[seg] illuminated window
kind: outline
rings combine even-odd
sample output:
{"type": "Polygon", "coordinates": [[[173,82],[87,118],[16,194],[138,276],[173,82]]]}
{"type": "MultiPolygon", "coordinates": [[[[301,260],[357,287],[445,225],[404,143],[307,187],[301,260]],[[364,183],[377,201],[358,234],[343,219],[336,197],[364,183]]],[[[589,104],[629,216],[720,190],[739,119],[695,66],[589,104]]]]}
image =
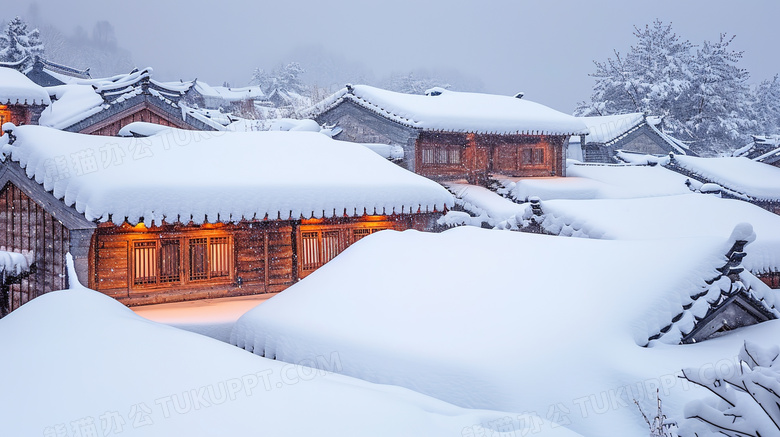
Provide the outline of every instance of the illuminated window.
{"type": "Polygon", "coordinates": [[[230,237],[223,237],[173,238],[167,238],[155,240],[134,241],[132,248],[133,253],[132,260],[133,286],[150,286],[170,284],[179,284],[192,281],[200,281],[223,278],[229,279],[231,275],[233,249],[230,237]],[[184,254],[181,248],[186,248],[184,254]]]}
{"type": "Polygon", "coordinates": [[[0,135],[5,134],[2,130],[2,125],[7,122],[13,122],[13,120],[11,120],[11,113],[7,106],[5,105],[0,105],[0,135]]]}
{"type": "Polygon", "coordinates": [[[157,241],[139,241],[134,243],[133,252],[133,259],[134,263],[133,272],[133,281],[134,285],[157,284],[157,265],[158,261],[157,252],[157,241]]]}
{"type": "Polygon", "coordinates": [[[300,252],[301,264],[301,271],[308,272],[315,270],[329,261],[341,252],[342,248],[341,239],[339,230],[325,230],[321,231],[301,232],[301,248],[300,252]]]}

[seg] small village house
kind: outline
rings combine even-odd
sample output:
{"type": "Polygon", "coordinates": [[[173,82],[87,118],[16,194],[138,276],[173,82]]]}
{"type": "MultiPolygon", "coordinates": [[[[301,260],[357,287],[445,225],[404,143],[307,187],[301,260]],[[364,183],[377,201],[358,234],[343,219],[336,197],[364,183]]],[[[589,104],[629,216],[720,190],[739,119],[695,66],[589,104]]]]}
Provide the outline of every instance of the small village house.
{"type": "Polygon", "coordinates": [[[72,253],[79,281],[128,305],[177,301],[279,291],[306,276],[364,236],[383,229],[431,230],[440,214],[453,204],[449,192],[434,182],[404,170],[362,146],[335,141],[322,134],[309,132],[266,132],[224,133],[171,129],[146,138],[113,138],[64,132],[44,127],[7,125],[5,160],[0,171],[0,250],[25,253],[36,267],[35,272],[11,288],[10,310],[45,292],[66,288],[65,254],[72,253]]]}
{"type": "Polygon", "coordinates": [[[671,153],[683,155],[694,155],[685,144],[664,132],[662,126],[662,119],[658,117],[650,117],[640,112],[620,115],[585,117],[579,117],[587,126],[589,132],[587,136],[583,135],[571,138],[569,157],[585,162],[606,163],[617,163],[616,152],[621,151],[641,154],[656,155],[667,155],[671,153]]]}
{"type": "Polygon", "coordinates": [[[14,63],[5,63],[0,65],[16,69],[27,76],[31,80],[35,83],[41,86],[46,87],[62,85],[68,83],[73,83],[80,80],[86,80],[91,79],[89,68],[82,70],[70,67],[50,61],[39,56],[36,56],[32,65],[26,69],[23,67],[28,59],[26,58],[14,63]]]}
{"type": "Polygon", "coordinates": [[[21,73],[11,68],[0,67],[0,134],[2,134],[2,124],[7,123],[12,123],[17,125],[36,124],[42,112],[51,102],[48,94],[44,88],[36,84],[21,73]]]}
{"type": "Polygon", "coordinates": [[[162,82],[153,79],[153,69],[148,68],[107,78],[84,80],[46,88],[53,99],[53,104],[42,113],[39,124],[66,131],[97,135],[114,136],[125,126],[134,122],[147,122],[182,129],[210,131],[224,129],[224,124],[231,122],[224,113],[203,109],[188,102],[197,99],[197,92],[194,88],[196,81],[162,82]]]}
{"type": "Polygon", "coordinates": [[[334,125],[341,130],[336,139],[364,143],[380,143],[401,146],[405,155],[400,165],[414,172],[438,180],[466,179],[472,182],[485,182],[491,174],[522,177],[565,176],[566,149],[570,135],[584,135],[588,133],[587,127],[579,119],[522,98],[522,93],[514,97],[449,91],[441,88],[430,89],[425,95],[404,94],[363,85],[349,86],[308,110],[307,114],[321,124],[334,125]]]}

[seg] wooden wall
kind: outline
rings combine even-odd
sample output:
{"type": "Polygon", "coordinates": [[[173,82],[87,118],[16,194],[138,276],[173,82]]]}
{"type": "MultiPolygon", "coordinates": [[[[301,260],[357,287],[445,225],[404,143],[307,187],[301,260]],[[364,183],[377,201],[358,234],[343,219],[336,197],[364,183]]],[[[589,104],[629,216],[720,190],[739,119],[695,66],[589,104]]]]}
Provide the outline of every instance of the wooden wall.
{"type": "Polygon", "coordinates": [[[48,292],[67,288],[65,256],[69,249],[69,230],[14,185],[9,183],[0,192],[0,250],[29,253],[37,267],[37,272],[31,275],[20,283],[12,285],[10,289],[10,312],[32,299],[48,292]]]}
{"type": "Polygon", "coordinates": [[[116,136],[123,127],[133,122],[147,122],[159,124],[164,126],[177,127],[184,127],[179,123],[175,123],[166,116],[150,109],[149,107],[141,107],[135,109],[129,113],[120,114],[116,117],[112,117],[102,122],[98,123],[83,130],[79,133],[109,136],[116,136]]]}
{"type": "Polygon", "coordinates": [[[208,298],[233,296],[280,291],[294,282],[292,237],[293,229],[290,222],[259,222],[233,225],[175,226],[168,225],[149,229],[139,226],[133,227],[126,224],[122,226],[105,225],[98,228],[93,241],[92,260],[90,267],[90,286],[129,305],[136,305],[208,298]],[[132,248],[135,241],[153,241],[162,239],[199,238],[204,237],[229,237],[231,242],[232,270],[228,277],[194,282],[181,281],[158,285],[134,285],[131,277],[133,259],[132,248]]]}
{"type": "Polygon", "coordinates": [[[765,283],[768,287],[775,289],[780,289],[780,272],[770,272],[766,273],[758,274],[756,276],[765,283]]]}
{"type": "Polygon", "coordinates": [[[519,177],[536,177],[565,176],[565,146],[568,136],[467,134],[443,132],[422,132],[417,140],[415,156],[417,173],[437,180],[458,179],[466,179],[472,183],[481,183],[491,174],[519,177]]]}
{"type": "MultiPolygon", "coordinates": [[[[109,295],[128,305],[138,305],[264,293],[281,291],[312,272],[355,242],[371,233],[385,229],[404,230],[408,229],[431,230],[440,213],[421,213],[412,215],[378,216],[367,216],[356,218],[318,219],[295,221],[246,222],[235,225],[174,226],[168,225],[148,229],[142,226],[104,224],[100,226],[93,236],[90,269],[90,287],[109,295]],[[134,284],[133,248],[136,243],[177,239],[210,237],[229,237],[232,243],[232,270],[229,276],[211,280],[189,281],[185,279],[164,284],[158,283],[134,284]]],[[[182,258],[188,257],[183,250],[182,258]]]]}

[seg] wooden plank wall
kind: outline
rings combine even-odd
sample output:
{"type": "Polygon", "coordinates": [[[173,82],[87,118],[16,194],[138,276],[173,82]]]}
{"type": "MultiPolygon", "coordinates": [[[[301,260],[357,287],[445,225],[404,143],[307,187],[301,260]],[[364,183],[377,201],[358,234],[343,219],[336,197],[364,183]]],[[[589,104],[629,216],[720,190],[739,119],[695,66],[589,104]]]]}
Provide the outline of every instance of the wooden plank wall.
{"type": "Polygon", "coordinates": [[[193,226],[170,226],[141,230],[126,225],[118,227],[112,225],[100,227],[95,235],[90,273],[90,284],[93,288],[117,299],[128,305],[137,305],[207,298],[243,295],[280,291],[294,282],[293,261],[294,257],[292,243],[293,228],[291,222],[260,222],[232,225],[208,225],[204,228],[193,226]],[[134,240],[149,240],[182,236],[193,237],[223,235],[232,237],[233,247],[233,271],[229,278],[193,283],[179,283],[153,287],[132,285],[130,279],[131,247],[134,240]]]}
{"type": "Polygon", "coordinates": [[[491,172],[508,176],[527,177],[565,176],[564,155],[564,136],[523,135],[471,134],[422,132],[416,142],[416,163],[417,173],[437,180],[466,179],[472,183],[482,183],[491,172]],[[428,150],[440,148],[452,149],[454,147],[460,147],[461,157],[459,162],[438,163],[434,164],[425,162],[423,155],[428,150]],[[543,152],[543,160],[539,162],[526,162],[524,151],[529,151],[533,154],[543,152]]]}
{"type": "Polygon", "coordinates": [[[48,292],[67,288],[65,256],[69,247],[69,230],[10,182],[0,192],[0,250],[26,253],[30,253],[38,268],[37,272],[31,275],[20,283],[12,285],[10,289],[10,312],[32,299],[48,292]]]}
{"type": "Polygon", "coordinates": [[[179,126],[165,118],[153,112],[147,108],[143,108],[143,109],[106,124],[101,123],[97,129],[86,128],[82,133],[97,135],[112,136],[116,136],[123,127],[133,122],[147,122],[154,123],[165,126],[175,127],[179,127],[179,126]]]}

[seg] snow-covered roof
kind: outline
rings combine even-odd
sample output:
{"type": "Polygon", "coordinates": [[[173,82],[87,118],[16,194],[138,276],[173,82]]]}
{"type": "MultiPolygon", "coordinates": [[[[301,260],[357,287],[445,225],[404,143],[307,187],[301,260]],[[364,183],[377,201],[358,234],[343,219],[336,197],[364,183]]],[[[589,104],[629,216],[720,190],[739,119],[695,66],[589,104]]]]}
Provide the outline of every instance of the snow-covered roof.
{"type": "Polygon", "coordinates": [[[43,126],[47,126],[59,129],[63,129],[73,125],[109,107],[91,85],[85,84],[68,84],[50,87],[47,87],[48,93],[55,99],[54,103],[43,111],[39,120],[39,124],[43,126]]]}
{"type": "Polygon", "coordinates": [[[780,135],[754,135],[753,137],[756,144],[771,147],[780,147],[780,135]]]}
{"type": "MultiPolygon", "coordinates": [[[[688,238],[672,240],[615,241],[568,238],[481,229],[467,226],[437,233],[382,231],[360,240],[316,272],[244,315],[237,323],[230,340],[238,346],[288,362],[338,349],[342,362],[342,373],[380,383],[404,386],[462,406],[517,411],[536,411],[553,418],[553,407],[566,418],[565,426],[584,435],[603,435],[605,428],[626,436],[647,435],[647,429],[631,400],[655,407],[655,389],[633,384],[669,375],[664,406],[686,399],[674,374],[687,363],[713,363],[725,356],[714,344],[673,347],[654,342],[646,349],[647,339],[666,329],[661,341],[675,343],[716,296],[722,286],[729,290],[730,281],[717,270],[727,262],[725,255],[736,239],[751,238],[748,225],[718,238],[688,238]],[[605,408],[598,414],[580,409],[589,396],[606,396],[618,388],[625,389],[616,394],[624,408],[605,408]],[[674,389],[676,398],[669,400],[668,393],[674,389]]],[[[745,271],[741,279],[768,302],[776,297],[774,292],[745,271]]]]}
{"type": "MultiPolygon", "coordinates": [[[[344,435],[390,437],[459,435],[466,428],[488,435],[499,429],[493,424],[508,413],[468,410],[398,387],[382,386],[336,374],[341,362],[337,350],[315,359],[330,369],[316,371],[307,360],[295,365],[255,356],[223,342],[146,320],[114,300],[98,292],[74,285],[70,290],[49,293],[34,299],[0,321],[0,349],[6,359],[1,368],[14,377],[5,378],[0,395],[4,434],[16,436],[52,435],[83,436],[119,435],[152,437],[225,435],[243,437],[263,435],[340,437],[344,435]],[[58,357],[56,367],[46,357],[58,357]]],[[[541,437],[577,437],[574,433],[544,432],[541,437]]]]}
{"type": "Polygon", "coordinates": [[[733,195],[751,200],[762,201],[780,201],[780,168],[768,165],[743,157],[702,158],[687,156],[675,156],[671,163],[672,168],[678,167],[707,182],[718,184],[727,190],[733,195]]]}
{"type": "Polygon", "coordinates": [[[772,164],[780,160],[780,135],[753,135],[754,142],[747,145],[746,146],[735,151],[732,156],[746,156],[758,162],[772,164]]]}
{"type": "Polygon", "coordinates": [[[441,211],[453,203],[451,195],[438,184],[394,165],[362,146],[336,141],[318,133],[308,132],[208,132],[171,129],[146,138],[105,137],[72,133],[39,126],[10,126],[17,140],[3,149],[38,183],[91,220],[138,223],[142,219],[146,222],[234,222],[244,219],[290,219],[441,211]]]}
{"type": "Polygon", "coordinates": [[[617,140],[621,136],[627,133],[644,122],[644,115],[641,113],[629,113],[631,114],[605,116],[579,117],[588,127],[589,133],[586,139],[587,143],[607,144],[617,140]]]}
{"type": "Polygon", "coordinates": [[[715,237],[726,234],[742,221],[752,225],[757,237],[745,250],[749,254],[743,261],[743,266],[755,273],[763,273],[771,271],[780,271],[780,216],[743,201],[719,198],[711,195],[689,193],[685,194],[634,199],[556,200],[543,201],[541,205],[544,213],[541,223],[544,230],[553,234],[588,238],[629,240],[670,238],[675,239],[710,236],[715,237]]]}
{"type": "Polygon", "coordinates": [[[204,82],[196,79],[194,87],[196,91],[205,97],[218,98],[226,102],[231,102],[247,100],[264,99],[265,95],[259,86],[253,86],[234,88],[236,87],[211,86],[204,82]]]}
{"type": "Polygon", "coordinates": [[[38,57],[37,56],[32,66],[25,70],[24,74],[29,76],[32,72],[34,74],[39,71],[47,74],[58,81],[64,83],[74,83],[79,80],[92,79],[88,68],[82,70],[60,64],[38,57]]]}
{"type": "Polygon", "coordinates": [[[41,114],[39,125],[62,129],[66,129],[94,115],[139,96],[147,95],[174,111],[181,114],[182,120],[186,121],[187,115],[197,119],[215,130],[224,130],[224,125],[233,121],[217,111],[210,111],[187,106],[182,99],[193,86],[194,81],[174,82],[160,82],[152,79],[153,69],[148,68],[106,78],[73,81],[64,85],[47,87],[48,93],[56,100],[41,114]]]}
{"type": "Polygon", "coordinates": [[[592,164],[570,163],[567,167],[567,178],[531,178],[510,180],[511,178],[499,178],[506,190],[509,196],[521,202],[532,196],[537,196],[543,200],[554,199],[584,199],[649,197],[690,193],[690,190],[686,184],[687,177],[658,165],[653,166],[616,164],[592,164]]]}
{"type": "Polygon", "coordinates": [[[428,131],[439,131],[508,134],[544,134],[557,135],[588,134],[588,129],[580,119],[528,100],[507,96],[452,91],[438,88],[425,95],[414,95],[395,92],[364,85],[356,85],[346,87],[303,113],[309,116],[316,116],[329,110],[344,101],[349,101],[405,126],[428,131]]]}
{"type": "Polygon", "coordinates": [[[585,117],[579,117],[588,126],[589,134],[586,138],[586,143],[608,146],[616,143],[633,132],[645,125],[665,142],[669,144],[676,153],[685,154],[690,153],[688,146],[665,132],[659,126],[663,117],[653,116],[646,116],[642,113],[631,113],[627,114],[603,116],[585,117]]]}
{"type": "Polygon", "coordinates": [[[0,67],[0,104],[5,105],[49,105],[51,102],[47,91],[42,87],[33,82],[23,74],[13,68],[0,67]]]}

